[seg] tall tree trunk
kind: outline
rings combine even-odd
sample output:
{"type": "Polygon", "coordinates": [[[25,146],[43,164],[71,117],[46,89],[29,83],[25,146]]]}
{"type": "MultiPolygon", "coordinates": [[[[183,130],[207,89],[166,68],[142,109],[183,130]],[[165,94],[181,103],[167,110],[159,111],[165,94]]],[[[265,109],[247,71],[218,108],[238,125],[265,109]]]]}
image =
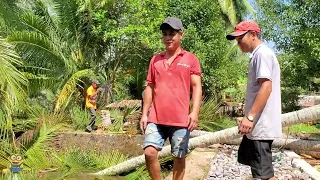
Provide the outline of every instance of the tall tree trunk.
{"type": "MultiPolygon", "coordinates": [[[[196,147],[207,146],[218,143],[224,142],[241,137],[238,133],[238,128],[236,127],[227,129],[201,136],[190,139],[189,144],[189,148],[192,149],[196,147]]],[[[289,126],[294,124],[306,122],[315,120],[320,119],[320,105],[311,107],[300,110],[288,113],[282,115],[282,126],[289,126]]],[[[145,164],[145,159],[144,154],[119,164],[105,169],[93,174],[97,176],[106,175],[114,175],[129,171],[134,169],[144,164],[145,164]]],[[[168,156],[171,154],[171,146],[165,146],[159,153],[160,158],[168,156]]]]}

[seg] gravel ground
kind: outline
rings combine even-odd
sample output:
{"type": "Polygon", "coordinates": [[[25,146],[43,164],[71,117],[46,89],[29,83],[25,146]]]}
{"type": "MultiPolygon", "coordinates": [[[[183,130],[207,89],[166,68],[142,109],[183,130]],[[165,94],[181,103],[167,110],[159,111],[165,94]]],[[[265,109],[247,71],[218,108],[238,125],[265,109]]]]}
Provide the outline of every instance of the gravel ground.
{"type": "MultiPolygon", "coordinates": [[[[249,166],[242,165],[237,162],[237,154],[238,146],[227,145],[223,145],[220,150],[217,154],[216,158],[211,161],[210,169],[208,175],[206,179],[209,180],[247,180],[251,179],[251,171],[249,166]]],[[[276,178],[279,180],[311,180],[308,174],[302,172],[297,168],[293,167],[291,162],[291,158],[277,149],[273,149],[273,162],[275,173],[276,178]]]]}

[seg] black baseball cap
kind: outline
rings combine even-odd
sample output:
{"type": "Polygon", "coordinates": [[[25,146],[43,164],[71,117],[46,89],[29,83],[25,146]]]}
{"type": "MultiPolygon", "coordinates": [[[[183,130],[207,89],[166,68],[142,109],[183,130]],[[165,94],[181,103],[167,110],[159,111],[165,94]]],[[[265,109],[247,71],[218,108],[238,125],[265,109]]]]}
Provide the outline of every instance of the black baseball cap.
{"type": "Polygon", "coordinates": [[[160,30],[164,30],[165,29],[169,26],[173,29],[176,30],[181,31],[179,30],[183,31],[183,25],[181,20],[177,18],[173,17],[167,17],[161,25],[160,28],[160,30]]]}

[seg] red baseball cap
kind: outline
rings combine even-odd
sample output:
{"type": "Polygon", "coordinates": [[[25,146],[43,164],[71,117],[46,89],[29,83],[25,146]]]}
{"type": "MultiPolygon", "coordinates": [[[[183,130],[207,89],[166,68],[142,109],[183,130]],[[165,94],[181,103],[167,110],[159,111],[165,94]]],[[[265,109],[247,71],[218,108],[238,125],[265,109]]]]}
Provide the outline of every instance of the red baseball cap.
{"type": "Polygon", "coordinates": [[[240,36],[248,32],[249,31],[254,31],[258,33],[261,31],[260,28],[256,22],[252,20],[247,20],[249,21],[243,21],[236,25],[235,30],[234,32],[226,36],[227,39],[229,40],[233,40],[236,38],[234,37],[240,36]]]}

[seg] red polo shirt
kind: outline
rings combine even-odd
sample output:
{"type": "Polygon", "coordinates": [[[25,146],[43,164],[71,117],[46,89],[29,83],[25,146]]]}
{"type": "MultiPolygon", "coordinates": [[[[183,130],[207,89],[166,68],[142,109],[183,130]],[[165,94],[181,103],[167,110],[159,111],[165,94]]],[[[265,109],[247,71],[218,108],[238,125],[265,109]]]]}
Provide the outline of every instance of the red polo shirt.
{"type": "Polygon", "coordinates": [[[187,127],[189,111],[190,101],[191,75],[193,74],[201,76],[201,72],[199,60],[196,56],[189,52],[182,50],[176,57],[172,62],[170,66],[166,64],[165,52],[155,55],[150,62],[147,79],[148,83],[154,84],[154,89],[153,102],[150,113],[148,117],[148,122],[165,125],[183,127],[187,127]]]}

